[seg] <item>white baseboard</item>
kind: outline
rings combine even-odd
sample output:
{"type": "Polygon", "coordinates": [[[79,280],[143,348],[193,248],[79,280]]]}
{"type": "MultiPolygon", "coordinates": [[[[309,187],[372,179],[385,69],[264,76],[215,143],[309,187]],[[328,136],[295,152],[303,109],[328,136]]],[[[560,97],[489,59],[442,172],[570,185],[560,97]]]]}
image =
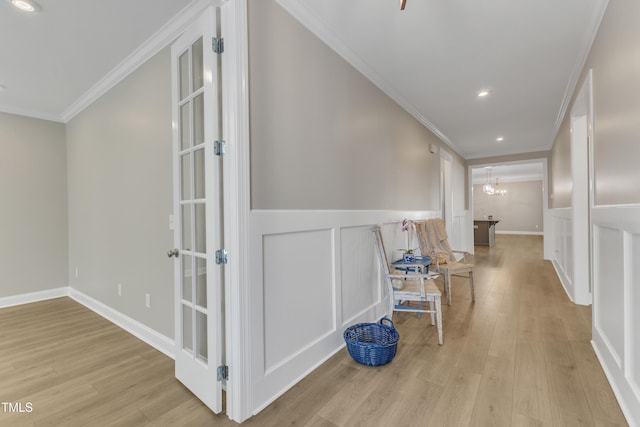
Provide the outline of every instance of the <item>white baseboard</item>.
{"type": "Polygon", "coordinates": [[[518,231],[497,231],[496,229],[495,234],[514,235],[530,235],[543,236],[545,232],[538,232],[518,231]]]}
{"type": "Polygon", "coordinates": [[[556,260],[552,260],[552,264],[556,273],[556,274],[560,281],[569,299],[572,303],[575,303],[573,296],[571,292],[569,292],[568,285],[569,279],[565,274],[563,270],[557,262],[556,260]]]}
{"type": "Polygon", "coordinates": [[[63,297],[69,297],[128,332],[169,357],[175,360],[175,341],[163,335],[134,319],[121,313],[93,298],[81,292],[70,287],[63,287],[54,289],[0,298],[0,308],[8,307],[63,297]]]}
{"type": "Polygon", "coordinates": [[[0,298],[0,308],[4,308],[14,306],[52,299],[68,296],[70,287],[61,287],[53,289],[35,292],[0,298]]]}
{"type": "Polygon", "coordinates": [[[638,401],[629,386],[624,376],[612,360],[611,354],[606,344],[594,329],[594,338],[590,341],[599,363],[602,368],[625,418],[630,426],[636,426],[638,425],[634,419],[634,415],[638,413],[637,406],[638,401]]]}
{"type": "Polygon", "coordinates": [[[110,321],[171,358],[175,360],[175,341],[163,335],[132,318],[121,313],[93,298],[70,287],[69,297],[110,321]]]}

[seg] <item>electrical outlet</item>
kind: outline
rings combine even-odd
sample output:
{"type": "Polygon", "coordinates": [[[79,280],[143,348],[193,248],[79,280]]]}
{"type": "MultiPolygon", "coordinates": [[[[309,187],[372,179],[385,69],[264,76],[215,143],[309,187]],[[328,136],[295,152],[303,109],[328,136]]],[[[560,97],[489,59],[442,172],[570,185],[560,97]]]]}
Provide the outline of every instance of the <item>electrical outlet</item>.
{"type": "Polygon", "coordinates": [[[151,302],[151,295],[148,293],[146,293],[146,308],[150,308],[151,302]]]}
{"type": "Polygon", "coordinates": [[[79,277],[79,270],[77,266],[75,269],[75,278],[78,279],[79,277]]]}
{"type": "Polygon", "coordinates": [[[117,286],[117,290],[118,296],[122,297],[120,296],[122,296],[122,284],[120,283],[119,282],[117,286]]]}

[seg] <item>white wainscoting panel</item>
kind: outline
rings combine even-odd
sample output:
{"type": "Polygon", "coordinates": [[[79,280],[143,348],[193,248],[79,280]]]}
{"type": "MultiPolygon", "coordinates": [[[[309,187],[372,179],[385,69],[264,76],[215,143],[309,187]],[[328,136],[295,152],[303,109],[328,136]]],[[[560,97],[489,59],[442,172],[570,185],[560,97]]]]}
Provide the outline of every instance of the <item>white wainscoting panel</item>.
{"type": "Polygon", "coordinates": [[[572,209],[552,209],[550,211],[552,234],[552,262],[559,278],[569,298],[573,301],[574,290],[573,285],[573,242],[572,233],[573,235],[572,217],[573,213],[572,209]]]}
{"type": "Polygon", "coordinates": [[[376,258],[375,247],[375,237],[370,226],[362,227],[349,227],[341,229],[341,285],[342,325],[350,323],[354,319],[381,302],[383,295],[382,284],[380,278],[379,265],[376,258]]]}
{"type": "Polygon", "coordinates": [[[628,248],[626,255],[625,264],[628,268],[628,276],[626,281],[628,286],[629,296],[627,309],[630,317],[629,322],[629,326],[626,330],[625,340],[629,343],[629,353],[627,357],[629,376],[629,382],[639,405],[640,403],[640,340],[636,336],[640,331],[640,290],[640,233],[629,235],[628,248]]]}
{"type": "Polygon", "coordinates": [[[251,259],[250,284],[249,344],[251,349],[250,374],[251,404],[252,412],[257,413],[344,346],[343,333],[345,328],[355,323],[376,321],[387,313],[386,294],[375,249],[373,230],[374,226],[381,225],[389,257],[397,257],[395,250],[407,247],[407,233],[402,232],[400,224],[403,218],[422,219],[435,217],[438,212],[364,211],[267,211],[253,210],[250,214],[250,245],[249,252],[251,259]]]}
{"type": "Polygon", "coordinates": [[[264,341],[265,369],[266,374],[280,366],[302,349],[306,348],[315,341],[335,330],[335,290],[333,248],[334,244],[333,231],[329,230],[313,230],[263,236],[264,302],[263,321],[265,337],[264,341]],[[295,319],[295,327],[292,327],[291,319],[295,319]]]}
{"type": "Polygon", "coordinates": [[[454,214],[451,234],[449,237],[450,246],[455,250],[466,251],[470,253],[474,253],[473,241],[470,246],[467,238],[469,235],[473,236],[473,227],[472,229],[473,222],[470,216],[470,211],[464,211],[459,214],[454,214]],[[472,232],[468,232],[470,228],[472,232]]]}
{"type": "Polygon", "coordinates": [[[623,258],[624,254],[623,231],[619,229],[594,224],[593,238],[594,242],[594,287],[596,291],[595,298],[597,302],[593,307],[593,315],[594,327],[608,346],[620,369],[622,365],[622,356],[624,352],[624,271],[623,258]]]}
{"type": "Polygon", "coordinates": [[[593,347],[630,425],[640,425],[640,309],[640,224],[640,205],[624,206],[596,207],[592,209],[593,239],[594,286],[593,299],[593,347]]]}

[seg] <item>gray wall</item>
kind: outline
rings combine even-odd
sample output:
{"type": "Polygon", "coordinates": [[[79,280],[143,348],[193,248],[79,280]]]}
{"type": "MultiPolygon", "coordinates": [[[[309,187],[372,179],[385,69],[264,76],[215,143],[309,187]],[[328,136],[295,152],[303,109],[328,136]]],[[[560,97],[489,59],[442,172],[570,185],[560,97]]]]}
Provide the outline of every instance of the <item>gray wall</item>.
{"type": "Polygon", "coordinates": [[[572,206],[572,193],[571,156],[570,123],[566,119],[562,124],[554,145],[552,149],[552,158],[550,162],[550,177],[549,206],[552,208],[566,208],[572,206]]]}
{"type": "Polygon", "coordinates": [[[440,145],[440,140],[417,121],[332,50],[301,25],[272,0],[249,0],[250,121],[251,139],[252,209],[430,210],[439,208],[439,155],[429,153],[429,143],[440,145]]]}
{"type": "MultiPolygon", "coordinates": [[[[640,27],[637,19],[640,14],[640,2],[628,1],[610,1],[578,84],[579,89],[589,69],[593,68],[594,108],[594,163],[595,204],[603,205],[640,203],[640,168],[637,163],[640,158],[640,95],[640,27]]],[[[564,175],[559,178],[554,175],[570,169],[570,158],[569,115],[574,102],[572,102],[565,117],[563,126],[558,134],[553,151],[553,207],[565,207],[571,200],[565,193],[570,190],[564,175]]]]}
{"type": "Polygon", "coordinates": [[[476,219],[483,219],[483,213],[501,220],[496,226],[496,231],[521,232],[529,233],[543,232],[543,181],[524,181],[522,182],[501,182],[500,186],[508,191],[504,196],[490,196],[482,191],[482,184],[473,185],[473,192],[474,214],[476,219]]]}
{"type": "Polygon", "coordinates": [[[169,337],[174,337],[173,311],[173,263],[166,257],[166,251],[174,246],[172,233],[168,228],[168,219],[172,211],[172,161],[170,48],[165,48],[67,124],[67,138],[69,189],[69,266],[71,286],[169,337]],[[145,295],[151,293],[151,309],[145,308],[145,295]],[[123,284],[123,297],[117,295],[117,283],[123,284]],[[79,270],[79,279],[73,277],[76,266],[79,270]]]}
{"type": "Polygon", "coordinates": [[[60,287],[68,286],[67,266],[67,198],[66,175],[65,129],[63,124],[4,113],[0,113],[0,168],[0,195],[2,202],[0,213],[0,298],[60,287]]]}

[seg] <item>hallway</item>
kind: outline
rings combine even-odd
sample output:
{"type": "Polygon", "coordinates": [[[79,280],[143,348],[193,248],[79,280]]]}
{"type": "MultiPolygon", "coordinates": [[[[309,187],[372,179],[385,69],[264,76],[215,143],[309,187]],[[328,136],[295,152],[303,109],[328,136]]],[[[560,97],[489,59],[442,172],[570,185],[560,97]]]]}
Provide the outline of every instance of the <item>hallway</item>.
{"type": "Polygon", "coordinates": [[[390,365],[372,369],[358,365],[342,350],[247,424],[251,425],[368,426],[508,426],[627,425],[589,342],[591,337],[591,308],[573,305],[568,299],[550,263],[543,260],[542,236],[498,235],[495,247],[477,247],[475,256],[476,302],[471,306],[467,283],[454,278],[452,306],[443,305],[444,327],[444,346],[438,347],[435,327],[409,313],[395,314],[394,319],[401,336],[397,356],[390,365]]]}
{"type": "MultiPolygon", "coordinates": [[[[471,304],[466,283],[453,281],[453,306],[443,306],[444,346],[438,346],[435,327],[409,313],[396,314],[395,321],[401,336],[397,355],[391,364],[373,369],[355,363],[343,349],[256,416],[242,424],[252,426],[304,425],[309,426],[510,426],[627,425],[590,344],[590,308],[570,304],[549,262],[542,260],[542,237],[500,235],[494,248],[476,248],[476,303],[471,304]]],[[[0,424],[17,426],[148,425],[237,426],[223,414],[215,416],[173,377],[173,361],[68,297],[0,310],[0,364],[2,401],[33,402],[33,414],[0,414],[0,424]]]]}

